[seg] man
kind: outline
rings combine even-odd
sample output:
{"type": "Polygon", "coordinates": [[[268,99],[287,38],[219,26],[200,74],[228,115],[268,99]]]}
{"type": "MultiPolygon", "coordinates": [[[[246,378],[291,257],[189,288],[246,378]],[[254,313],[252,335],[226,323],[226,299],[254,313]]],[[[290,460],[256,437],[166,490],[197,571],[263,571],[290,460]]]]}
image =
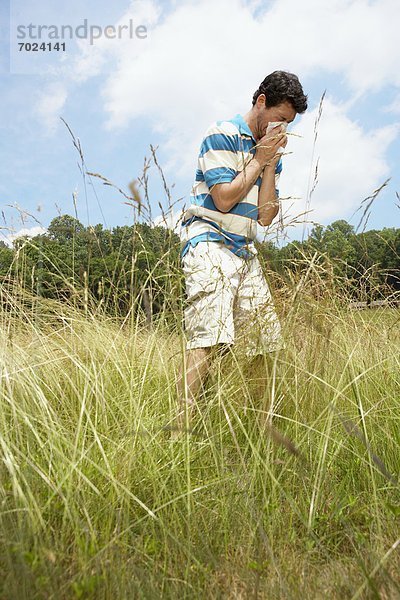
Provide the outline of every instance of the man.
{"type": "Polygon", "coordinates": [[[255,356],[277,350],[281,344],[280,324],[274,308],[270,292],[261,269],[254,244],[258,223],[264,227],[269,225],[279,212],[279,193],[277,186],[282,167],[281,152],[287,143],[286,126],[293,121],[297,113],[303,113],[307,107],[307,98],[296,75],[276,70],[265,78],[253,96],[252,107],[243,117],[239,113],[231,120],[216,122],[207,130],[200,149],[197,170],[191,196],[191,203],[183,215],[181,231],[182,247],[181,256],[186,285],[187,303],[184,316],[187,340],[185,361],[177,382],[180,406],[176,426],[171,437],[176,438],[189,420],[196,398],[209,369],[212,348],[233,344],[239,333],[245,331],[249,336],[247,355],[255,356]]]}

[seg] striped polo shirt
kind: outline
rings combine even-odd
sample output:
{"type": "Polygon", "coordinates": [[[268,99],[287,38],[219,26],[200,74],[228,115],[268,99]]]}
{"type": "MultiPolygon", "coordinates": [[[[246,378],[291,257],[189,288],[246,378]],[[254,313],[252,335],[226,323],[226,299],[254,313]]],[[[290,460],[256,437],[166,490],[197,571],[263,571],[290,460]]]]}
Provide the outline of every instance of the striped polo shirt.
{"type": "MultiPolygon", "coordinates": [[[[190,206],[183,212],[181,227],[181,259],[185,255],[189,248],[202,241],[221,241],[235,254],[246,259],[258,254],[254,243],[257,231],[258,209],[258,194],[262,179],[261,174],[245,197],[225,213],[217,209],[213,201],[210,191],[214,185],[225,182],[231,182],[244,168],[256,153],[256,141],[248,125],[241,115],[237,114],[232,120],[218,121],[209,127],[205,134],[200,149],[196,174],[190,197],[190,206]]],[[[283,164],[280,158],[275,171],[275,184],[277,197],[279,196],[278,183],[283,164]]]]}

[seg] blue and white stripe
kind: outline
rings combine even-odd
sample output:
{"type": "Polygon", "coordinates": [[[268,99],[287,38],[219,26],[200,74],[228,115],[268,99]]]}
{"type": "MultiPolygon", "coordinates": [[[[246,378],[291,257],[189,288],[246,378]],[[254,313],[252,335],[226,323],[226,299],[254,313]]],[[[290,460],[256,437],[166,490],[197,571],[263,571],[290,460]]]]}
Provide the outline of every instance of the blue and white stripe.
{"type": "MultiPolygon", "coordinates": [[[[247,257],[257,254],[253,241],[256,237],[258,214],[258,197],[262,176],[259,177],[246,196],[228,212],[224,213],[217,209],[212,198],[210,191],[214,185],[232,181],[245,167],[254,155],[256,142],[248,125],[239,114],[230,121],[220,121],[213,124],[206,132],[200,148],[198,159],[198,165],[190,197],[191,202],[182,217],[181,237],[182,247],[181,254],[182,258],[190,245],[194,245],[200,241],[213,239],[224,241],[236,255],[247,257]]],[[[275,184],[277,189],[282,166],[281,159],[276,167],[275,184]]]]}

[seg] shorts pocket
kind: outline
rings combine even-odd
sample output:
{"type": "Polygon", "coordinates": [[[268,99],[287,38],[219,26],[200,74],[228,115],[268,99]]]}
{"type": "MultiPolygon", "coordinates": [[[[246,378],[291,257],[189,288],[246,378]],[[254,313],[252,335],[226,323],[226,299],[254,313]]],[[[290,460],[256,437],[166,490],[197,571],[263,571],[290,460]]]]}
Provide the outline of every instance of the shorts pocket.
{"type": "Polygon", "coordinates": [[[182,266],[185,277],[187,299],[191,300],[198,297],[214,293],[218,290],[219,280],[219,274],[215,262],[215,256],[212,257],[208,245],[199,243],[195,248],[190,247],[182,262],[182,266]]]}

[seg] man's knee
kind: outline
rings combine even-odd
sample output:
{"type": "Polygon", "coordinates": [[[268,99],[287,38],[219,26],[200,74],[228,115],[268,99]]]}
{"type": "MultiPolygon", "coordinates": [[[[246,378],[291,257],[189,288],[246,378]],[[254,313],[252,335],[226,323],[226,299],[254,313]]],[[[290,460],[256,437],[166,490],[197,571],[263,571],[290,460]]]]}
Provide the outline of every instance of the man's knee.
{"type": "Polygon", "coordinates": [[[193,348],[188,348],[186,353],[193,355],[204,355],[208,356],[221,355],[225,355],[229,350],[232,344],[221,342],[222,343],[217,343],[209,346],[205,346],[193,348]]]}
{"type": "Polygon", "coordinates": [[[226,343],[219,343],[210,347],[210,360],[212,361],[218,358],[222,358],[228,355],[232,347],[232,344],[226,343]]]}

